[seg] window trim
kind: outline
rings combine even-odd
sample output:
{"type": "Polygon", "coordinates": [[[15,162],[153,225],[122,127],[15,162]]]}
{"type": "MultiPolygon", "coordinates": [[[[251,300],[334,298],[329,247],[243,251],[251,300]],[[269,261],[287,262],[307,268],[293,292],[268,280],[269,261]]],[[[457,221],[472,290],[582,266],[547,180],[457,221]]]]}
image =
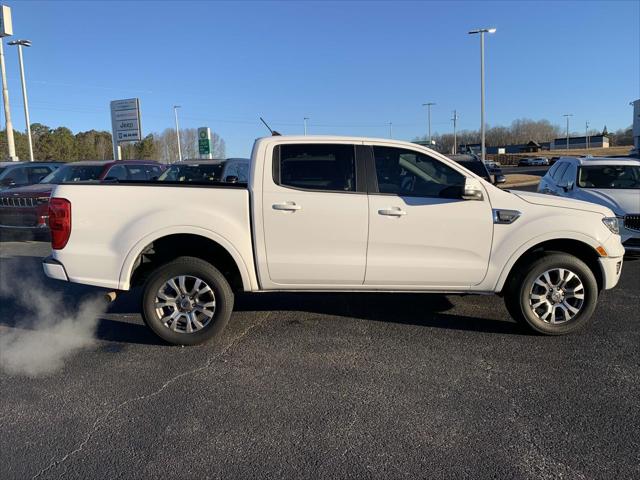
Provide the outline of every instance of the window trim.
{"type": "Polygon", "coordinates": [[[394,148],[399,150],[403,150],[411,152],[417,155],[422,155],[442,164],[459,174],[465,179],[469,178],[466,174],[437,158],[420,151],[404,147],[380,144],[380,145],[371,144],[363,146],[370,149],[370,158],[368,158],[367,167],[368,183],[369,189],[368,194],[372,195],[389,196],[393,196],[401,198],[433,198],[438,199],[459,200],[455,198],[442,197],[433,195],[403,195],[396,193],[390,193],[380,192],[378,182],[376,169],[374,148],[394,148]]]}
{"type": "Polygon", "coordinates": [[[363,147],[363,145],[355,143],[327,143],[319,142],[317,143],[311,142],[289,143],[275,145],[272,152],[272,182],[281,188],[305,192],[319,193],[362,194],[367,194],[366,184],[367,172],[364,163],[364,159],[360,159],[361,150],[357,147],[363,147]],[[355,190],[336,190],[312,189],[292,186],[281,183],[280,171],[281,157],[281,145],[291,146],[332,146],[336,145],[353,147],[354,151],[355,190]]]}

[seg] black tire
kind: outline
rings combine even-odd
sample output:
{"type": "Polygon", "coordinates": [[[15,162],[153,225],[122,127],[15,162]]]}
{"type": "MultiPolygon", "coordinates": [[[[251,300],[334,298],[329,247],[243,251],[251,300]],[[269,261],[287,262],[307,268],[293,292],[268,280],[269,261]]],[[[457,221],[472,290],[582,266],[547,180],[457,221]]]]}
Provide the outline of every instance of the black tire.
{"type": "MultiPolygon", "coordinates": [[[[527,325],[536,332],[547,335],[563,335],[571,333],[585,327],[589,322],[596,307],[599,290],[596,279],[592,271],[583,261],[569,254],[554,252],[544,254],[539,258],[525,264],[512,276],[505,290],[505,305],[511,316],[517,321],[527,325]],[[537,310],[531,307],[534,300],[529,299],[535,281],[546,272],[561,269],[568,270],[577,276],[583,287],[583,298],[578,310],[573,317],[568,320],[560,319],[560,323],[553,323],[543,320],[539,314],[545,307],[544,305],[537,310]]],[[[563,309],[559,306],[554,309],[553,316],[560,310],[563,315],[563,309]]],[[[578,300],[572,300],[574,309],[576,307],[578,300]]]]}
{"type": "MultiPolygon", "coordinates": [[[[220,335],[228,322],[233,309],[234,295],[228,282],[222,273],[208,262],[194,257],[180,257],[159,267],[151,273],[147,279],[143,288],[142,303],[142,309],[145,322],[150,329],[161,338],[169,343],[176,345],[196,345],[210,340],[220,335]],[[175,331],[161,320],[156,307],[156,296],[161,288],[174,277],[186,276],[188,280],[199,279],[210,287],[212,297],[215,304],[213,314],[210,318],[199,313],[202,326],[200,329],[190,332],[186,331],[186,323],[190,323],[189,329],[196,322],[191,322],[185,317],[181,317],[175,331]]],[[[166,307],[169,313],[177,310],[173,307],[166,307]]],[[[177,298],[181,292],[176,291],[177,298]]],[[[174,323],[179,320],[173,320],[170,325],[174,323]]],[[[191,287],[196,287],[192,282],[191,287]]]]}

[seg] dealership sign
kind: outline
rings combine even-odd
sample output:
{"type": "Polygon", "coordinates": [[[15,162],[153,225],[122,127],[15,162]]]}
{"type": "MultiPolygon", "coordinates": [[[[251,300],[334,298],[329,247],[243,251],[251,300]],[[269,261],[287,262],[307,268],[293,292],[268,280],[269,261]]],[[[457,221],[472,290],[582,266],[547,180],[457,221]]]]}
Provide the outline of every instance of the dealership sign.
{"type": "Polygon", "coordinates": [[[116,100],[111,102],[111,110],[112,130],[113,138],[116,143],[138,141],[142,140],[139,101],[138,97],[132,99],[116,100]]]}

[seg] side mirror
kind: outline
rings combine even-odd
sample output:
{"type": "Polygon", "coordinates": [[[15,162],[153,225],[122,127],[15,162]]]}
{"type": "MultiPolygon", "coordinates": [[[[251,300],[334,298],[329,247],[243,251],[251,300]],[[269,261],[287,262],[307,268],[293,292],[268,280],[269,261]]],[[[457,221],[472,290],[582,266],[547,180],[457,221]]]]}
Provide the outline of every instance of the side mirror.
{"type": "Polygon", "coordinates": [[[224,182],[227,183],[238,183],[238,177],[234,175],[229,175],[224,178],[224,182]]]}
{"type": "Polygon", "coordinates": [[[466,178],[463,191],[461,198],[465,200],[477,200],[482,201],[484,197],[482,188],[479,181],[473,178],[466,178]]]}
{"type": "Polygon", "coordinates": [[[493,182],[495,185],[502,184],[506,182],[506,178],[504,175],[500,174],[501,175],[495,175],[494,178],[494,182],[493,182]]]}

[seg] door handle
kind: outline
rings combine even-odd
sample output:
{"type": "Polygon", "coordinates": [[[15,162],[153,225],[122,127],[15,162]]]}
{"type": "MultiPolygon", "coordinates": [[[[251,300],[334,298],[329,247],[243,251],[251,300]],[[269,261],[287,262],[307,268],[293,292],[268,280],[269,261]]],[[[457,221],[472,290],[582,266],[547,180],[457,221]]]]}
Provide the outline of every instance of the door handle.
{"type": "Polygon", "coordinates": [[[293,202],[287,202],[283,203],[278,203],[271,205],[274,210],[295,212],[303,208],[299,205],[298,205],[293,202]]]}
{"type": "Polygon", "coordinates": [[[377,210],[380,215],[389,216],[399,217],[403,216],[407,214],[407,212],[403,210],[398,207],[393,207],[389,208],[377,210]]]}

